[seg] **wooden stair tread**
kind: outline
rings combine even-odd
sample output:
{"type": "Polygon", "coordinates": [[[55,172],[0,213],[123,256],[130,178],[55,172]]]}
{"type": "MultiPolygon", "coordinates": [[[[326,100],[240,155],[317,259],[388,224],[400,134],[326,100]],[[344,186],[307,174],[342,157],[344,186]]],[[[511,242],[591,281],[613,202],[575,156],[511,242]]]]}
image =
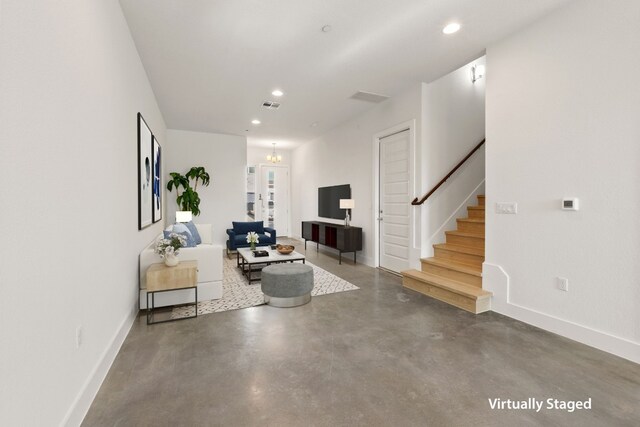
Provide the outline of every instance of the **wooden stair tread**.
{"type": "Polygon", "coordinates": [[[484,239],[485,237],[484,235],[475,233],[471,233],[466,231],[462,231],[454,230],[452,231],[445,231],[446,236],[447,235],[454,235],[458,236],[475,238],[484,239]]]}
{"type": "Polygon", "coordinates": [[[474,266],[467,264],[446,259],[432,257],[430,258],[422,258],[421,261],[427,263],[446,268],[458,271],[479,277],[483,277],[482,276],[481,266],[474,266]]]}
{"type": "Polygon", "coordinates": [[[434,244],[433,247],[451,251],[459,252],[468,254],[473,255],[484,257],[484,248],[476,248],[464,246],[456,245],[449,243],[442,243],[440,244],[434,244]]]}
{"type": "Polygon", "coordinates": [[[479,218],[457,218],[457,221],[462,222],[476,223],[480,223],[484,224],[485,223],[485,219],[479,218]]]}
{"type": "Polygon", "coordinates": [[[403,277],[407,277],[439,287],[443,288],[465,297],[477,300],[481,299],[490,298],[493,294],[480,288],[462,283],[451,279],[429,273],[416,270],[409,270],[402,272],[403,277]]]}
{"type": "Polygon", "coordinates": [[[421,258],[421,270],[410,270],[402,272],[403,279],[402,283],[403,287],[475,314],[491,310],[491,299],[492,293],[482,289],[482,265],[485,259],[485,195],[477,195],[477,205],[467,206],[467,218],[456,218],[457,230],[445,231],[446,243],[433,244],[435,257],[421,258]]]}

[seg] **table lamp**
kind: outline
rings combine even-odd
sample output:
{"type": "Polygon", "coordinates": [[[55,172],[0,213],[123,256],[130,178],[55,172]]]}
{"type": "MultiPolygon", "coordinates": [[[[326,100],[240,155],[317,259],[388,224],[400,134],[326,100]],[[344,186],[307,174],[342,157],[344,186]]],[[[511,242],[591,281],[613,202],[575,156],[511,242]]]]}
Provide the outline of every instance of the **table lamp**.
{"type": "Polygon", "coordinates": [[[176,223],[183,223],[192,221],[193,216],[191,211],[176,211],[176,223]]]}
{"type": "Polygon", "coordinates": [[[345,209],[346,211],[345,223],[345,227],[349,227],[350,225],[350,210],[354,208],[355,204],[354,199],[340,199],[340,209],[345,209]]]}

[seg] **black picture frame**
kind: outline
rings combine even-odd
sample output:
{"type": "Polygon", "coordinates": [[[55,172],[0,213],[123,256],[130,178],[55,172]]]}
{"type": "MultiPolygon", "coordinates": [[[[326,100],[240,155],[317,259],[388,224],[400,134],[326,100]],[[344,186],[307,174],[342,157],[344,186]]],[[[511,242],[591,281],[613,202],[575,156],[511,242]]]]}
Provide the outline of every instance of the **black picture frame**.
{"type": "Polygon", "coordinates": [[[152,222],[156,223],[162,219],[163,201],[162,170],[162,156],[161,158],[162,148],[154,134],[152,137],[153,141],[152,153],[153,163],[153,173],[152,180],[153,178],[152,193],[152,222]]]}
{"type": "Polygon", "coordinates": [[[152,206],[152,162],[153,134],[143,117],[139,111],[137,115],[138,169],[138,229],[141,230],[147,227],[153,223],[152,206]]]}

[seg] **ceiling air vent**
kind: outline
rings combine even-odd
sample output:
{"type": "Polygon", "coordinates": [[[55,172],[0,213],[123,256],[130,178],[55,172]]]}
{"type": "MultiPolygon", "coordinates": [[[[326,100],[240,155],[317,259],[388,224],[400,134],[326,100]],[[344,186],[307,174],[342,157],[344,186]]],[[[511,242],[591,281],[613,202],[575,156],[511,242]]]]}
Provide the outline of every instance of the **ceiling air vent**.
{"type": "Polygon", "coordinates": [[[279,108],[281,104],[277,102],[271,101],[266,101],[261,105],[265,108],[270,109],[277,109],[279,108]]]}
{"type": "Polygon", "coordinates": [[[353,95],[349,98],[368,102],[379,103],[389,98],[389,96],[373,93],[372,92],[358,91],[353,95]]]}

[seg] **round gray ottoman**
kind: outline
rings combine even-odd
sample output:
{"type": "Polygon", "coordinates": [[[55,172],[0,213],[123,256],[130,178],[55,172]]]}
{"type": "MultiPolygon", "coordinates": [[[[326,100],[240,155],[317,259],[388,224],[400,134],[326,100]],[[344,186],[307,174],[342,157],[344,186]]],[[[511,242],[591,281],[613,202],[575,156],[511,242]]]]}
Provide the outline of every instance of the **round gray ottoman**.
{"type": "Polygon", "coordinates": [[[262,269],[261,278],[261,289],[264,295],[264,302],[272,306],[281,307],[293,307],[306,304],[311,300],[311,291],[314,286],[314,281],[313,268],[307,265],[298,263],[282,263],[270,265],[262,269]]]}

